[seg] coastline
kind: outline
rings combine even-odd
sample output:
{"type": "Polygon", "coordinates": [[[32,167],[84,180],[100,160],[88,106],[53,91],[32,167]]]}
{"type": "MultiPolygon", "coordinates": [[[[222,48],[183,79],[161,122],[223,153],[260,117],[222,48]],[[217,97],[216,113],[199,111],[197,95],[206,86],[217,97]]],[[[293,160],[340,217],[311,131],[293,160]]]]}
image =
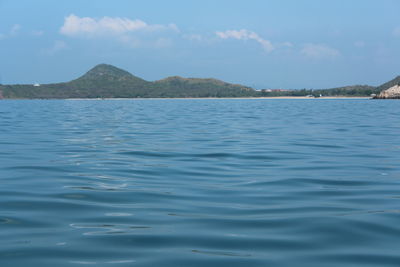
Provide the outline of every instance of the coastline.
{"type": "Polygon", "coordinates": [[[322,97],[314,98],[310,97],[298,96],[300,97],[287,96],[284,96],[280,97],[201,97],[195,98],[191,97],[185,98],[76,98],[58,99],[61,100],[68,100],[72,101],[77,100],[210,100],[227,99],[231,100],[240,99],[258,100],[261,99],[283,99],[294,100],[305,99],[309,100],[328,99],[371,99],[371,97],[352,97],[342,96],[322,97]]]}
{"type": "Polygon", "coordinates": [[[111,100],[220,100],[224,99],[235,100],[261,100],[259,99],[272,100],[322,100],[345,99],[355,99],[353,100],[374,99],[369,96],[360,96],[356,97],[346,96],[334,96],[318,97],[296,96],[278,96],[276,97],[190,97],[184,98],[180,97],[172,98],[174,97],[166,98],[0,98],[0,102],[2,100],[56,100],[81,101],[83,100],[88,101],[111,100]]]}

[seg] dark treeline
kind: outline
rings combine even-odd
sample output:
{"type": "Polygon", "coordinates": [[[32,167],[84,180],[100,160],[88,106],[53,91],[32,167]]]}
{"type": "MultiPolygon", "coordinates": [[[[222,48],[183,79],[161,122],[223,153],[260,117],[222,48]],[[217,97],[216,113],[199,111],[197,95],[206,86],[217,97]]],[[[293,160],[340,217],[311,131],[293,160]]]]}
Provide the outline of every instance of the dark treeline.
{"type": "Polygon", "coordinates": [[[354,86],[350,86],[337,88],[327,89],[303,89],[299,90],[277,91],[268,92],[264,90],[260,91],[261,96],[279,97],[280,96],[315,96],[313,97],[325,96],[369,96],[372,94],[376,94],[382,91],[375,87],[364,85],[358,85],[354,86]]]}

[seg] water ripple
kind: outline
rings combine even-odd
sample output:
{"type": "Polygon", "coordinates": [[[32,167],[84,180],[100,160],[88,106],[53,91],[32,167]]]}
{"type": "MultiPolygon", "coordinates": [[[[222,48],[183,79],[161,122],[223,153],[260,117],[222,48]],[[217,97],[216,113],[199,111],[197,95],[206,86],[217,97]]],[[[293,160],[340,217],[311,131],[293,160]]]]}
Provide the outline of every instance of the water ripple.
{"type": "Polygon", "coordinates": [[[399,266],[400,208],[400,141],[398,116],[400,109],[397,101],[339,100],[220,100],[37,101],[2,101],[0,107],[0,228],[0,266],[75,266],[83,265],[106,266],[306,266],[399,266]]]}

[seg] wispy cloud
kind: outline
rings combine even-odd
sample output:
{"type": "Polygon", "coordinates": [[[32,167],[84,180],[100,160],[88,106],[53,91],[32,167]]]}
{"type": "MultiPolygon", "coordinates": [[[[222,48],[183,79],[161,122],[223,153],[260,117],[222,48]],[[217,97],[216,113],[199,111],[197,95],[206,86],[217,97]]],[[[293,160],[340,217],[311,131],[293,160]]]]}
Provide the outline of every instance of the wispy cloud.
{"type": "Polygon", "coordinates": [[[18,34],[19,30],[20,32],[21,26],[18,24],[14,24],[11,29],[10,31],[10,35],[14,35],[18,34]]]}
{"type": "Polygon", "coordinates": [[[159,24],[149,24],[139,19],[133,20],[127,18],[113,17],[103,17],[98,19],[90,17],[79,17],[73,14],[72,14],[65,18],[63,26],[59,29],[61,34],[72,37],[94,37],[114,35],[122,35],[139,31],[144,32],[150,32],[170,30],[170,31],[179,32],[178,27],[174,24],[163,25],[159,24]]]}
{"type": "Polygon", "coordinates": [[[154,46],[158,48],[160,48],[169,47],[173,45],[173,41],[169,38],[165,38],[161,37],[162,38],[159,38],[155,41],[154,46]]]}
{"type": "Polygon", "coordinates": [[[44,35],[44,31],[36,30],[32,30],[30,34],[33,36],[39,37],[44,35]]]}
{"type": "Polygon", "coordinates": [[[336,49],[335,49],[323,44],[314,44],[310,43],[305,45],[301,51],[301,55],[302,54],[307,57],[314,59],[333,59],[339,56],[340,56],[340,52],[336,49]]]}
{"type": "Polygon", "coordinates": [[[354,41],[354,46],[358,48],[362,48],[365,47],[365,42],[363,41],[356,41],[355,43],[354,41]]]}
{"type": "Polygon", "coordinates": [[[282,42],[284,43],[280,44],[280,46],[285,47],[286,47],[290,48],[294,46],[293,43],[289,42],[282,42]]]}
{"type": "Polygon", "coordinates": [[[182,36],[184,37],[182,38],[192,41],[203,41],[204,39],[204,37],[202,35],[198,34],[186,34],[182,36]]]}
{"type": "Polygon", "coordinates": [[[53,55],[60,51],[64,50],[69,49],[69,48],[65,41],[60,40],[56,40],[53,45],[53,46],[45,50],[44,53],[48,55],[53,55]]]}
{"type": "Polygon", "coordinates": [[[4,39],[18,35],[19,32],[21,28],[22,27],[18,24],[14,24],[10,29],[8,32],[9,33],[0,33],[0,40],[3,39],[4,39]]]}
{"type": "Polygon", "coordinates": [[[222,39],[227,39],[248,40],[253,40],[259,43],[267,52],[271,52],[275,49],[274,45],[268,40],[262,38],[256,33],[252,31],[249,31],[245,29],[240,29],[242,30],[237,30],[217,31],[216,33],[217,37],[221,38],[222,39]]]}

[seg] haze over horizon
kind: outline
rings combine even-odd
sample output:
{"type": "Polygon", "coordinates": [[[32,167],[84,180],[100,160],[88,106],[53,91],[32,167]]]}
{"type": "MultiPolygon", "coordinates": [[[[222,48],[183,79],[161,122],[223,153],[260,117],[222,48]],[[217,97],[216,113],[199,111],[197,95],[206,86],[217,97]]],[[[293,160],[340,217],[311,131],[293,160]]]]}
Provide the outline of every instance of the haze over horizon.
{"type": "Polygon", "coordinates": [[[77,78],[99,63],[111,64],[128,71],[136,76],[152,81],[175,75],[187,77],[211,77],[256,88],[328,88],[356,84],[380,85],[400,74],[400,22],[394,19],[400,9],[400,2],[394,0],[372,1],[346,1],[342,0],[331,2],[312,0],[296,1],[292,0],[270,1],[253,0],[251,4],[240,1],[198,1],[194,3],[176,0],[136,2],[123,0],[117,2],[101,1],[80,1],[56,2],[48,0],[28,1],[0,0],[0,83],[6,84],[25,83],[47,83],[67,81],[77,78]]]}

